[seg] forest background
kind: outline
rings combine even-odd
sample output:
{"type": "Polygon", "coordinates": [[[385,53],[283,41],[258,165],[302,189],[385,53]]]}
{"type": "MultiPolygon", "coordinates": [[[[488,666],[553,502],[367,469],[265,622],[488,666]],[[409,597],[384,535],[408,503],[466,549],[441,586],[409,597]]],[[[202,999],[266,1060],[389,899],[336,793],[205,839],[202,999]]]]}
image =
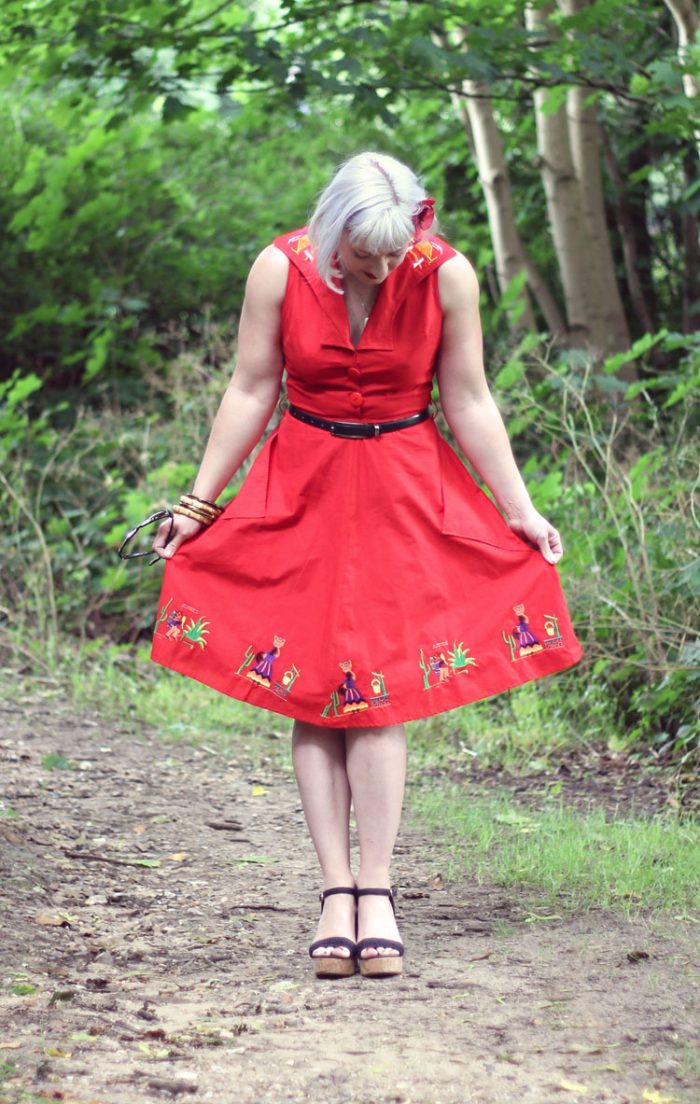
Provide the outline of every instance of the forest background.
{"type": "MultiPolygon", "coordinates": [[[[572,0],[527,4],[519,0],[218,2],[214,0],[6,0],[0,19],[0,211],[4,242],[0,258],[0,474],[4,503],[0,612],[5,677],[88,680],[94,695],[114,696],[113,671],[121,671],[118,709],[145,689],[166,676],[145,662],[160,579],[159,568],[118,562],[115,550],[126,530],[188,489],[235,356],[236,330],[247,270],[256,253],[276,234],[304,224],[317,192],[340,160],[366,147],[389,152],[421,170],[439,211],[440,233],[471,258],[480,277],[488,375],[537,507],[562,529],[567,547],[561,573],[586,658],[576,670],[485,704],[504,739],[532,750],[578,738],[688,763],[700,745],[698,402],[700,371],[698,15],[692,0],[572,0]]],[[[470,731],[455,713],[441,719],[445,731],[470,731]]]]}

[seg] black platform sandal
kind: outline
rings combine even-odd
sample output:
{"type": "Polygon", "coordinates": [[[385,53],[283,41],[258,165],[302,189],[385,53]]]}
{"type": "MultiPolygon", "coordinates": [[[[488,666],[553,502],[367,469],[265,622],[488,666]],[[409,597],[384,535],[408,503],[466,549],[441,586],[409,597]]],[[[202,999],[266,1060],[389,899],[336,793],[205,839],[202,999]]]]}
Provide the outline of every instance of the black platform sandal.
{"type": "MultiPolygon", "coordinates": [[[[355,958],[356,952],[356,943],[344,937],[334,936],[316,941],[309,946],[309,953],[314,963],[316,977],[342,977],[354,975],[356,968],[355,958]],[[314,951],[323,948],[334,948],[343,947],[348,949],[349,953],[348,957],[333,955],[314,955],[314,951]]],[[[357,891],[355,887],[335,887],[326,890],[319,895],[321,904],[321,913],[326,898],[335,894],[350,894],[357,900],[357,891]]]]}
{"type": "MultiPolygon", "coordinates": [[[[361,975],[372,977],[394,976],[402,974],[403,967],[404,945],[400,941],[371,937],[360,940],[356,945],[356,954],[361,975]],[[361,953],[364,949],[371,948],[377,949],[381,947],[397,950],[398,955],[378,955],[367,958],[363,958],[361,953]]],[[[380,888],[366,888],[356,890],[356,896],[373,895],[388,897],[395,914],[395,908],[393,894],[390,889],[380,888]]]]}

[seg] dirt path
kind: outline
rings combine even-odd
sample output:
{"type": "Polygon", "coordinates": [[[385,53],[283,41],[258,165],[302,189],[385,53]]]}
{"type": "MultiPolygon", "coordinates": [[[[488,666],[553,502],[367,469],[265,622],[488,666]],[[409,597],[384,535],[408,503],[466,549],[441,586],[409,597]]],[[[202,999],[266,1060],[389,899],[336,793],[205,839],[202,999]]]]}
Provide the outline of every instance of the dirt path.
{"type": "Polygon", "coordinates": [[[315,981],[305,951],[315,926],[318,893],[315,865],[292,780],[273,767],[260,774],[201,749],[160,745],[142,731],[130,734],[85,716],[30,706],[1,712],[0,754],[4,803],[18,815],[0,817],[1,877],[0,1101],[26,1104],[57,1100],[95,1104],[128,1104],[176,1098],[225,1104],[291,1101],[426,1104],[536,1104],[580,1100],[636,1104],[699,1101],[698,1018],[691,1008],[698,991],[697,927],[668,917],[625,919],[594,911],[566,920],[536,921],[537,905],[496,887],[443,883],[445,857],[432,840],[406,822],[394,866],[400,923],[408,948],[402,979],[315,981]],[[61,753],[76,769],[47,769],[44,756],[61,753]]]}

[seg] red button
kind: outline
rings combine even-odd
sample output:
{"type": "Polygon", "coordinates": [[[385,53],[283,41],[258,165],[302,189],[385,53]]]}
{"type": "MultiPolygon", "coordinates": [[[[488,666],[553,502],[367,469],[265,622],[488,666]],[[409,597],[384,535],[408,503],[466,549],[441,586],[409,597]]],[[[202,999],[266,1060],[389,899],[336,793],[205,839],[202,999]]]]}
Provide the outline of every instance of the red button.
{"type": "Polygon", "coordinates": [[[350,395],[350,402],[354,407],[358,407],[363,405],[364,400],[362,394],[358,392],[352,392],[350,395]]]}

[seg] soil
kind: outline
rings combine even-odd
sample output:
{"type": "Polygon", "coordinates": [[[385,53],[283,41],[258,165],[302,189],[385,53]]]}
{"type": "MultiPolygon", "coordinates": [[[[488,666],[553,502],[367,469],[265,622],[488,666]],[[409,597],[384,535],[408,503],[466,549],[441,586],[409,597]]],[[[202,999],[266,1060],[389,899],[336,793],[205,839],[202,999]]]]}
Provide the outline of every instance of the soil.
{"type": "Polygon", "coordinates": [[[3,710],[0,749],[5,808],[0,823],[1,868],[0,1102],[14,1104],[60,1100],[85,1104],[124,1104],[177,1099],[232,1104],[305,1101],[333,1104],[545,1104],[573,1100],[634,1104],[698,1103],[698,927],[691,919],[640,912],[630,919],[600,909],[565,915],[503,887],[446,879],[446,853],[406,815],[394,866],[399,921],[407,949],[402,978],[316,980],[306,953],[319,911],[316,864],[291,774],[273,763],[252,769],[244,748],[231,759],[203,746],[166,745],[145,729],[125,730],[97,717],[30,702],[3,710]]]}

